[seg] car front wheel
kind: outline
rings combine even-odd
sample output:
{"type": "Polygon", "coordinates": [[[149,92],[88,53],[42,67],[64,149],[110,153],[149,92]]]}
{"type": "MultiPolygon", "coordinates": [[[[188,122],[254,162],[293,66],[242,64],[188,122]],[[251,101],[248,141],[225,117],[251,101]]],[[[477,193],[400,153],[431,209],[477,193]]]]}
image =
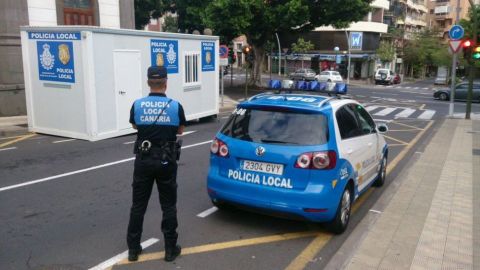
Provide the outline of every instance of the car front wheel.
{"type": "Polygon", "coordinates": [[[334,220],[328,225],[330,225],[330,229],[333,233],[338,234],[339,234],[343,233],[346,229],[348,225],[350,217],[351,211],[352,199],[352,195],[350,190],[348,186],[346,186],[338,206],[336,214],[334,220]]]}
{"type": "Polygon", "coordinates": [[[377,178],[374,183],[375,186],[380,187],[385,183],[386,175],[387,162],[387,158],[388,157],[384,156],[381,163],[379,172],[377,178]]]}
{"type": "Polygon", "coordinates": [[[448,97],[446,93],[440,93],[439,98],[439,99],[444,101],[448,100],[448,97]]]}

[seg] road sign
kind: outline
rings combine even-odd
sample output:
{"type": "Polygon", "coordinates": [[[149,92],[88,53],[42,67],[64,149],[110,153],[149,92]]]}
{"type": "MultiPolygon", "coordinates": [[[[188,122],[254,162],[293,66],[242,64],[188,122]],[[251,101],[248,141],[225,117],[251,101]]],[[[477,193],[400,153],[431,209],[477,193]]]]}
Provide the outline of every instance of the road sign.
{"type": "Polygon", "coordinates": [[[220,58],[223,58],[228,59],[228,54],[229,50],[227,46],[225,45],[220,45],[219,50],[220,58]]]}
{"type": "Polygon", "coordinates": [[[220,63],[219,61],[220,65],[221,66],[228,66],[228,58],[220,58],[220,63]]]}
{"type": "Polygon", "coordinates": [[[461,48],[462,40],[449,40],[449,45],[453,53],[459,52],[457,51],[461,48]]]}
{"type": "Polygon", "coordinates": [[[462,38],[463,38],[464,34],[464,30],[462,26],[458,25],[454,25],[450,28],[449,33],[449,37],[454,40],[458,40],[462,38]]]}

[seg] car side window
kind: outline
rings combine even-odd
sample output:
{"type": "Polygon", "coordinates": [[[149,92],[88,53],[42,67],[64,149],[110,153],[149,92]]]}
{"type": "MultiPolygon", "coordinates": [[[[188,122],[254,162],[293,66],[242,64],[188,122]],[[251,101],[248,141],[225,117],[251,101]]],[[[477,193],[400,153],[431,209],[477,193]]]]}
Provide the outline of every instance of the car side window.
{"type": "Polygon", "coordinates": [[[468,89],[468,85],[466,84],[462,84],[460,85],[455,89],[462,89],[463,90],[468,89]]]}
{"type": "Polygon", "coordinates": [[[358,118],[360,127],[363,135],[372,134],[370,133],[375,133],[376,129],[375,128],[375,123],[367,111],[360,105],[352,105],[355,111],[358,118]]]}
{"type": "Polygon", "coordinates": [[[336,116],[337,122],[340,132],[340,134],[342,139],[346,139],[362,135],[362,133],[358,123],[357,118],[355,115],[355,113],[350,106],[346,105],[341,108],[336,112],[336,116]]]}

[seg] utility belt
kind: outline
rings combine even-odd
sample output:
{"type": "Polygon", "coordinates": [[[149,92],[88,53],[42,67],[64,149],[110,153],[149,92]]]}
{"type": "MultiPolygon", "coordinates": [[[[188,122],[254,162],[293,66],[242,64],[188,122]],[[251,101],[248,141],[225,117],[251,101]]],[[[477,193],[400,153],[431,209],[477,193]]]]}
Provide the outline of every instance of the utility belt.
{"type": "Polygon", "coordinates": [[[133,153],[140,156],[141,158],[146,157],[150,157],[154,159],[158,159],[164,161],[174,162],[179,160],[181,152],[182,140],[174,141],[169,141],[157,142],[153,143],[149,140],[145,140],[141,141],[137,140],[134,145],[134,149],[133,153]]]}

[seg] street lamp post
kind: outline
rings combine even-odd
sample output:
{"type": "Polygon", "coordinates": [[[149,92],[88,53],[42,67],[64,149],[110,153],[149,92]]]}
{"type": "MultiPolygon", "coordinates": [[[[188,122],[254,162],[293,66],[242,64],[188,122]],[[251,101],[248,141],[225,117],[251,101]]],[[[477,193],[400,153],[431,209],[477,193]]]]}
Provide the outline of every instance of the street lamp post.
{"type": "Polygon", "coordinates": [[[351,53],[350,48],[351,50],[351,44],[349,36],[349,34],[346,29],[345,32],[347,40],[348,52],[348,57],[347,74],[347,84],[349,84],[350,77],[350,73],[351,57],[351,53]]]}
{"type": "Polygon", "coordinates": [[[281,73],[281,50],[280,41],[278,35],[278,33],[275,33],[277,39],[278,47],[278,57],[279,61],[277,62],[279,62],[278,67],[278,74],[280,77],[281,73]]]}

